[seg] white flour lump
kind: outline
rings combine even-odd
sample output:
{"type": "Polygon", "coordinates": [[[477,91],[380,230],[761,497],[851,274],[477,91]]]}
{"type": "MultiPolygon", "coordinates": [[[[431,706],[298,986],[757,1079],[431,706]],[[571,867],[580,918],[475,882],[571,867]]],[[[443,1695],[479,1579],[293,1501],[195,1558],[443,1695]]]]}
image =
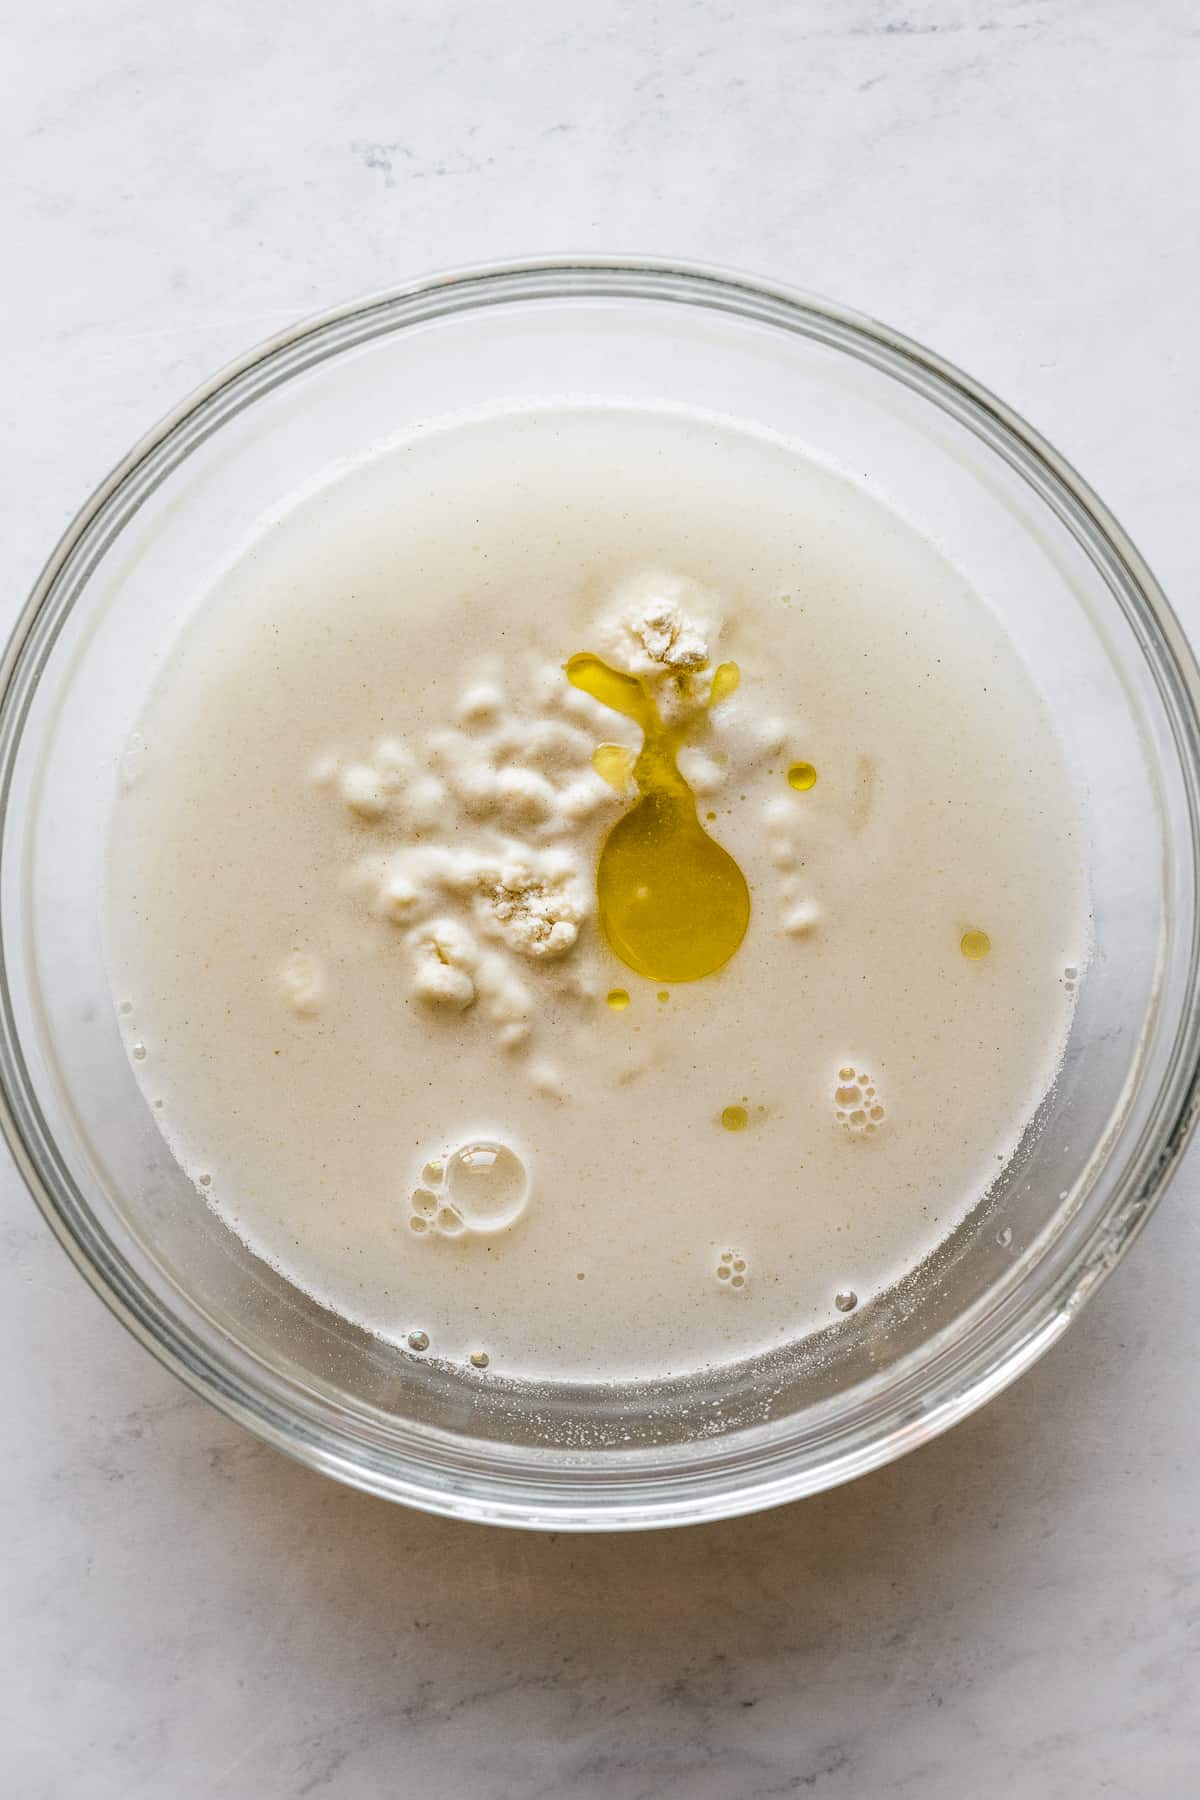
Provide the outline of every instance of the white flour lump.
{"type": "Polygon", "coordinates": [[[710,641],[716,630],[714,598],[695,582],[670,571],[651,570],[627,580],[612,597],[612,611],[597,631],[598,649],[628,671],[657,683],[667,676],[704,669],[710,662],[710,641]]]}
{"type": "Polygon", "coordinates": [[[393,737],[381,739],[366,757],[325,753],[310,770],[315,785],[327,789],[374,841],[350,872],[345,886],[365,900],[375,917],[404,930],[412,995],[440,1011],[464,1013],[480,1002],[508,1048],[528,1037],[536,1007],[521,967],[553,964],[571,953],[593,906],[591,874],[595,832],[579,842],[580,828],[600,812],[611,813],[616,797],[590,766],[595,736],[551,712],[515,706],[498,683],[482,682],[466,687],[456,708],[457,726],[433,731],[416,747],[393,737]]]}

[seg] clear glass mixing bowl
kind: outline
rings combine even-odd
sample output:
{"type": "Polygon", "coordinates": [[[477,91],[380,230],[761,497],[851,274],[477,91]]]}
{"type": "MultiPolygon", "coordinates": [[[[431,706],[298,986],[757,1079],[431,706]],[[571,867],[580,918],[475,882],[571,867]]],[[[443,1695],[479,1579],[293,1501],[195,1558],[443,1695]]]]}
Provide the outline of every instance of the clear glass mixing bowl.
{"type": "Polygon", "coordinates": [[[277,1446],[359,1487],[448,1515],[558,1529],[628,1528],[695,1521],[762,1507],[848,1479],[930,1438],[1003,1387],[1056,1338],[1131,1242],[1178,1160],[1194,1116],[1197,1074],[1197,670],[1155,581],[1122,531],[1064,461],[1003,405],[943,361],[870,320],[793,292],[700,268],[564,261],[488,268],[424,282],[344,308],[277,337],[210,382],[137,446],[85,507],[50,560],[6,653],[0,709],[0,1059],[4,1129],[28,1185],[71,1256],[121,1319],[192,1387],[277,1446]],[[652,1386],[531,1388],[478,1378],[407,1356],[323,1310],[246,1250],[201,1203],[168,1154],[126,1062],[100,953],[100,900],[108,807],[147,688],[187,615],[264,514],[423,419],[492,403],[568,395],[699,407],[786,436],[870,484],[940,544],[1003,620],[1056,716],[1086,820],[1095,935],[1062,1076],[1001,1182],[932,1260],[894,1292],[772,1357],[652,1386]]]}

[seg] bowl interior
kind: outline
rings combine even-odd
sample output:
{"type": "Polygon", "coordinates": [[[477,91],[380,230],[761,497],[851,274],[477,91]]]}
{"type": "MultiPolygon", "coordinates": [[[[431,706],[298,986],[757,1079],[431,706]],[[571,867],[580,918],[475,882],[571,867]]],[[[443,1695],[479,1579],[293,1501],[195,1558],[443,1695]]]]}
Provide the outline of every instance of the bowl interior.
{"type": "Polygon", "coordinates": [[[286,1447],[367,1486],[446,1511],[556,1525],[649,1523],[728,1512],[829,1484],[926,1436],[1011,1377],[1062,1325],[1137,1224],[1185,1135],[1195,1060],[1195,726],[1188,655],[1138,559],[1059,463],[971,386],[881,330],[818,305],[702,274],[633,268],[498,271],[371,303],[288,336],[211,386],[134,456],[68,535],[11,654],[0,741],[6,793],[0,877],[4,1076],[12,1134],[37,1195],[94,1280],[153,1346],[203,1390],[286,1447]],[[126,1062],[104,971],[99,916],[108,815],[144,696],[183,624],[241,545],[307,488],[434,416],[562,395],[698,408],[780,434],[875,490],[942,547],[1001,620],[1054,714],[1081,802],[1095,937],[1061,1078],[996,1189],[930,1261],[890,1294],[817,1337],[707,1377],[617,1389],[487,1383],[406,1356],[320,1308],[245,1249],[202,1204],[168,1153],[126,1062]]]}

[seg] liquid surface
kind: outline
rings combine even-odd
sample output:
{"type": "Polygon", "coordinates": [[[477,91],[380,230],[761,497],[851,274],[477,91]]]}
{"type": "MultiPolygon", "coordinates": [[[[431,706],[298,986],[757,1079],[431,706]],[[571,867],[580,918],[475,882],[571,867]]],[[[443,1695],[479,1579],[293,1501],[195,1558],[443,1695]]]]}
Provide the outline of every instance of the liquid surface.
{"type": "Polygon", "coordinates": [[[1068,782],[1050,720],[996,619],[928,543],[869,494],[787,448],[710,420],[579,405],[426,430],[266,525],[184,631],[137,726],[145,746],[114,807],[107,917],[114,1001],[135,1074],[194,1192],[259,1253],[323,1303],[403,1347],[493,1375],[594,1379],[683,1373],[825,1328],[904,1275],[986,1194],[1054,1077],[1087,948],[1086,891],[1068,782]],[[689,856],[726,859],[729,909],[708,888],[691,924],[671,920],[672,951],[686,938],[689,980],[624,916],[659,832],[684,832],[689,856]],[[653,695],[654,712],[617,712],[565,678],[580,648],[653,695]],[[700,717],[681,730],[674,655],[691,664],[700,717]],[[650,803],[675,810],[627,852],[619,837],[650,803]],[[741,683],[718,700],[705,682],[733,662],[741,683]]]}

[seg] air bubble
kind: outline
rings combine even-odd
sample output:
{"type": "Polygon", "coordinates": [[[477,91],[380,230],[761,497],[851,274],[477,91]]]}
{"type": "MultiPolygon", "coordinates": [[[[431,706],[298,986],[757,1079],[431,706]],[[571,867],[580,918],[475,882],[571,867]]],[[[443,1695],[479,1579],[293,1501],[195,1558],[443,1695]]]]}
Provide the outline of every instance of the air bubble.
{"type": "Polygon", "coordinates": [[[490,1360],[488,1353],[480,1350],[471,1353],[470,1357],[470,1361],[473,1367],[479,1370],[485,1369],[489,1366],[490,1360]]]}
{"type": "Polygon", "coordinates": [[[510,1228],[524,1211],[529,1195],[529,1182],[525,1165],[511,1148],[499,1142],[479,1141],[458,1149],[447,1159],[444,1190],[461,1227],[477,1232],[493,1232],[510,1228]]]}
{"type": "Polygon", "coordinates": [[[1012,1244],[1013,1238],[1013,1232],[1011,1227],[1005,1226],[998,1231],[996,1237],[996,1241],[999,1246],[1003,1248],[1007,1248],[1012,1244]]]}
{"type": "Polygon", "coordinates": [[[442,1207],[436,1217],[436,1225],[438,1230],[443,1236],[459,1236],[464,1231],[464,1222],[459,1213],[453,1207],[442,1207]]]}
{"type": "Polygon", "coordinates": [[[417,1234],[422,1234],[426,1232],[428,1228],[428,1222],[424,1217],[414,1214],[409,1218],[409,1224],[411,1231],[417,1234]]]}
{"type": "Polygon", "coordinates": [[[438,1206],[437,1196],[427,1188],[419,1187],[412,1194],[411,1201],[414,1212],[430,1219],[436,1214],[438,1206]]]}
{"type": "Polygon", "coordinates": [[[407,1342],[410,1349],[416,1352],[424,1352],[429,1348],[430,1338],[424,1330],[413,1330],[408,1336],[407,1342]]]}
{"type": "Polygon", "coordinates": [[[848,1313],[854,1310],[858,1303],[858,1296],[853,1290],[842,1290],[835,1295],[835,1306],[841,1313],[848,1313]]]}
{"type": "Polygon", "coordinates": [[[147,1051],[146,1047],[143,1043],[139,1042],[133,1045],[131,1053],[134,1060],[140,1062],[146,1060],[147,1056],[147,1051]]]}
{"type": "Polygon", "coordinates": [[[197,1179],[200,1186],[206,1188],[210,1186],[212,1182],[211,1174],[206,1172],[200,1174],[197,1179]]]}

